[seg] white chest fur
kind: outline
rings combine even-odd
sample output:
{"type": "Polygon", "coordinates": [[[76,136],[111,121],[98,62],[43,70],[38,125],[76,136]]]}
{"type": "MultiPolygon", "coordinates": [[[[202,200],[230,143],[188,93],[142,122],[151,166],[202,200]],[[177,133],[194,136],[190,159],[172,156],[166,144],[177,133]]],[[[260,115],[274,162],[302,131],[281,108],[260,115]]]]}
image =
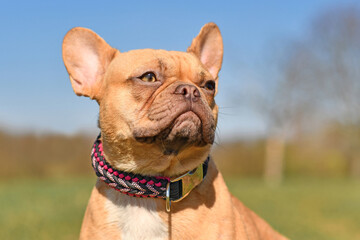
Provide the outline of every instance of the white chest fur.
{"type": "Polygon", "coordinates": [[[167,239],[168,235],[168,228],[165,222],[161,219],[156,210],[156,203],[150,199],[144,199],[132,197],[118,193],[112,189],[106,191],[107,199],[105,206],[109,213],[108,220],[111,223],[116,223],[121,231],[121,237],[125,240],[142,240],[153,239],[158,240],[163,239],[167,239]]]}

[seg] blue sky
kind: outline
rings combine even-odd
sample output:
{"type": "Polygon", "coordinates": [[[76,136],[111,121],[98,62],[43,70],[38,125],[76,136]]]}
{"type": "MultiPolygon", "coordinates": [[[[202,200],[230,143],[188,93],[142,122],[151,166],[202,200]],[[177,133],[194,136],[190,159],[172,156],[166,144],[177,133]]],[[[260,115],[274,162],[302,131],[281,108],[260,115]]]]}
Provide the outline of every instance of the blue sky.
{"type": "Polygon", "coordinates": [[[253,88],[265,89],[271,80],[266,78],[261,70],[265,59],[269,58],[268,54],[277,49],[270,49],[280,45],[282,41],[300,38],[305,34],[313,18],[327,9],[343,5],[355,5],[357,1],[343,0],[291,1],[269,0],[248,1],[167,1],[110,1],[2,1],[0,8],[0,81],[2,90],[0,96],[0,127],[14,131],[54,132],[70,134],[82,131],[97,131],[96,126],[98,106],[95,102],[83,97],[77,97],[73,92],[61,56],[61,45],[63,37],[70,28],[77,26],[88,27],[95,31],[111,45],[122,51],[140,48],[149,48],[185,51],[204,23],[212,21],[217,23],[221,30],[224,41],[224,58],[223,67],[220,73],[220,91],[217,97],[217,102],[220,107],[219,132],[221,138],[238,137],[264,133],[265,125],[259,114],[246,104],[229,95],[250,94],[253,88]]]}

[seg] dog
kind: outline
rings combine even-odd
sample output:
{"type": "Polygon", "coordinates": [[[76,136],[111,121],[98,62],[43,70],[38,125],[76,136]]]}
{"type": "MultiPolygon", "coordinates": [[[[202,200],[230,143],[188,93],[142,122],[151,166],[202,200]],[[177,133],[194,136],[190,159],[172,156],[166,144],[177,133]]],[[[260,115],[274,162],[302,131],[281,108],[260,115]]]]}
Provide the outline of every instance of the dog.
{"type": "Polygon", "coordinates": [[[85,96],[95,100],[99,105],[99,119],[98,124],[101,132],[92,149],[92,164],[98,177],[96,184],[92,191],[82,224],[80,239],[259,239],[286,239],[253,212],[247,208],[229,192],[221,174],[209,154],[213,142],[217,123],[218,109],[214,99],[218,89],[218,74],[222,65],[223,51],[223,43],[220,31],[215,23],[207,23],[193,40],[186,52],[145,49],[122,52],[113,48],[92,30],[78,27],[71,29],[63,39],[63,60],[71,81],[74,92],[79,96],[85,96]]]}

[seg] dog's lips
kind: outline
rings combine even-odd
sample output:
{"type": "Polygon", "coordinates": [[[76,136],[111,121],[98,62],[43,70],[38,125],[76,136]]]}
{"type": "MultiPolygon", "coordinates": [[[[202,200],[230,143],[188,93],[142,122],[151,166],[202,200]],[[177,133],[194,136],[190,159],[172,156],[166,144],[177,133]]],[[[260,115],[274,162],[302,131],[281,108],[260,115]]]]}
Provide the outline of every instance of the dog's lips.
{"type": "Polygon", "coordinates": [[[169,142],[173,140],[177,137],[181,136],[190,138],[197,134],[201,134],[202,124],[199,116],[192,111],[186,111],[173,119],[169,126],[165,127],[159,134],[152,136],[139,136],[135,138],[141,142],[151,143],[157,140],[164,142],[165,141],[169,142]]]}
{"type": "Polygon", "coordinates": [[[190,141],[194,141],[195,139],[200,140],[201,140],[202,129],[202,125],[201,120],[198,115],[196,115],[193,111],[189,111],[182,114],[175,119],[174,120],[172,126],[170,127],[170,131],[167,137],[165,138],[169,141],[171,141],[178,137],[185,138],[186,138],[190,141]],[[200,135],[200,139],[198,139],[199,137],[200,135]]]}
{"type": "MultiPolygon", "coordinates": [[[[201,145],[208,144],[212,144],[213,140],[213,134],[209,134],[204,127],[210,125],[203,121],[200,115],[193,111],[189,110],[184,112],[180,114],[171,121],[169,125],[162,129],[158,134],[152,135],[141,134],[134,135],[137,141],[147,143],[152,143],[157,142],[160,144],[172,145],[191,144],[201,145]]],[[[146,133],[146,131],[143,132],[146,133]]]]}

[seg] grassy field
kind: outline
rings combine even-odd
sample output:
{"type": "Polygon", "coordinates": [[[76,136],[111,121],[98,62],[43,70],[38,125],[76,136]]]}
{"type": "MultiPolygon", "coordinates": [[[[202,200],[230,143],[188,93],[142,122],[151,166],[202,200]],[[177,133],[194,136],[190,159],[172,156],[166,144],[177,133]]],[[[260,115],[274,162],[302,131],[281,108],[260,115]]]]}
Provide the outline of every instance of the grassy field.
{"type": "MultiPolygon", "coordinates": [[[[227,178],[228,185],[232,192],[248,206],[269,222],[274,228],[293,239],[323,239],[330,240],[335,239],[344,240],[360,239],[360,182],[341,179],[287,179],[282,186],[275,188],[265,187],[261,180],[251,179],[227,178]]],[[[84,211],[93,185],[96,177],[80,178],[38,180],[34,179],[0,181],[0,239],[77,239],[84,211]]]]}
{"type": "Polygon", "coordinates": [[[233,194],[243,201],[246,205],[268,221],[277,230],[292,239],[317,240],[323,239],[330,240],[348,240],[360,239],[360,182],[356,182],[343,179],[318,179],[308,178],[306,179],[294,179],[285,181],[282,186],[275,188],[266,187],[262,182],[257,179],[227,179],[227,183],[233,194]]]}

